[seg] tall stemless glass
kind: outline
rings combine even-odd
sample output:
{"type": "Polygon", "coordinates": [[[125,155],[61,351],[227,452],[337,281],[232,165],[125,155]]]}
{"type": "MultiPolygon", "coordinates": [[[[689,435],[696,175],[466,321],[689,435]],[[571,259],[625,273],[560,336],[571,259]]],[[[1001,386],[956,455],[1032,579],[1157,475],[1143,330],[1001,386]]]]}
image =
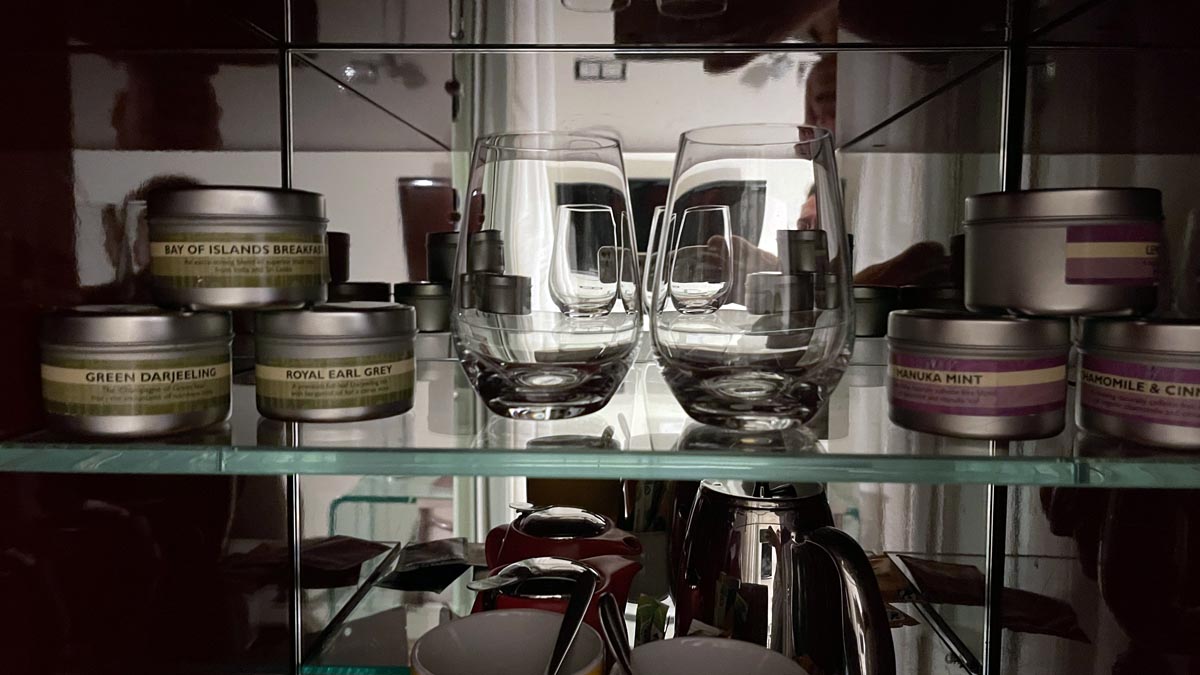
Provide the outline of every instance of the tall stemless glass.
{"type": "Polygon", "coordinates": [[[738,429],[758,430],[787,428],[808,421],[821,409],[847,365],[853,337],[849,249],[843,222],[841,194],[829,132],[819,128],[780,124],[713,126],[685,132],[681,138],[666,208],[656,241],[655,271],[645,277],[651,283],[650,332],[667,384],[688,414],[700,422],[738,429]]]}
{"type": "Polygon", "coordinates": [[[452,325],[455,347],[470,381],[491,411],[510,418],[545,420],[572,418],[599,410],[612,398],[632,363],[641,326],[642,294],[626,179],[619,142],[607,137],[552,132],[499,134],[478,138],[473,153],[466,218],[456,265],[452,325]]]}

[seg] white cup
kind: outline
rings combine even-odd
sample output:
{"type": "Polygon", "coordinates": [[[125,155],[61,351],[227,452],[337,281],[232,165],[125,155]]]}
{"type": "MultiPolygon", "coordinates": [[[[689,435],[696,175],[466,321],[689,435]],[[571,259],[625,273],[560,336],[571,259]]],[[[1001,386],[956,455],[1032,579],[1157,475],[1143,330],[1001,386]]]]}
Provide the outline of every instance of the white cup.
{"type": "MultiPolygon", "coordinates": [[[[482,612],[449,622],[430,631],[417,641],[413,648],[411,663],[414,675],[544,675],[562,620],[561,614],[531,609],[515,609],[482,612]]],[[[604,648],[600,637],[595,630],[584,624],[577,635],[561,671],[562,675],[603,675],[604,648]]]]}
{"type": "MultiPolygon", "coordinates": [[[[806,670],[789,658],[756,644],[724,638],[686,637],[656,641],[639,646],[632,651],[631,658],[635,672],[642,675],[807,675],[806,670]]],[[[620,672],[619,665],[614,672],[620,672]]]]}

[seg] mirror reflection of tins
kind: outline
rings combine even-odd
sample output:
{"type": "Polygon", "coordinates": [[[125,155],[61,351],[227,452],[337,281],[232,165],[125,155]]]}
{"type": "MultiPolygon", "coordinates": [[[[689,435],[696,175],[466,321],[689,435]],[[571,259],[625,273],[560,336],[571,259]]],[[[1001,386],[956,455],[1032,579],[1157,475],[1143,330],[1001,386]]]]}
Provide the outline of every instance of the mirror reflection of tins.
{"type": "Polygon", "coordinates": [[[395,302],[412,306],[416,311],[417,329],[421,332],[444,332],[449,330],[450,316],[451,285],[447,282],[416,281],[395,284],[393,288],[395,302]]]}
{"type": "Polygon", "coordinates": [[[816,308],[827,310],[838,309],[840,306],[840,295],[838,282],[838,278],[836,274],[825,274],[816,277],[817,287],[815,294],[816,298],[816,308]]]}
{"type": "Polygon", "coordinates": [[[462,309],[472,309],[476,307],[475,297],[476,297],[473,281],[473,275],[469,273],[459,274],[459,303],[462,309]]]}
{"type": "Polygon", "coordinates": [[[472,285],[475,289],[478,311],[500,314],[517,315],[527,315],[531,313],[531,278],[526,276],[498,274],[474,274],[472,278],[472,285]]]}
{"type": "Polygon", "coordinates": [[[856,285],[853,289],[855,316],[855,335],[859,337],[881,337],[886,336],[888,315],[893,310],[898,308],[898,291],[895,287],[862,285],[856,285]]]}
{"type": "Polygon", "coordinates": [[[504,242],[500,230],[483,230],[469,235],[467,263],[469,272],[476,273],[492,273],[501,274],[505,271],[504,254],[504,242]]]}
{"type": "Polygon", "coordinates": [[[828,269],[829,255],[826,234],[823,230],[782,230],[776,233],[780,267],[781,271],[788,274],[815,273],[823,273],[828,269]]]}
{"type": "Polygon", "coordinates": [[[776,272],[758,272],[746,276],[746,305],[748,313],[758,315],[804,312],[810,317],[815,302],[814,293],[814,274],[786,275],[776,272]]]}
{"type": "Polygon", "coordinates": [[[429,281],[449,283],[452,279],[457,251],[459,234],[456,230],[446,232],[433,232],[428,234],[426,239],[427,253],[427,276],[429,281]]]}
{"type": "Polygon", "coordinates": [[[965,310],[963,289],[949,286],[929,286],[909,285],[900,287],[898,299],[899,308],[906,309],[925,309],[955,311],[961,312],[965,310]]]}

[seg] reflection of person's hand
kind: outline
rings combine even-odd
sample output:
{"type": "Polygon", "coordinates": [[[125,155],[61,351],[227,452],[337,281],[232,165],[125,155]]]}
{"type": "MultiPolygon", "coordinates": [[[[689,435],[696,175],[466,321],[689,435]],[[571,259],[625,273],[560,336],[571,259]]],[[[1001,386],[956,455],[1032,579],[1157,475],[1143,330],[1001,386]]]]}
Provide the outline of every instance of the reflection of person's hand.
{"type": "Polygon", "coordinates": [[[903,286],[907,285],[936,286],[952,283],[951,260],[942,244],[930,240],[913,245],[895,257],[868,267],[857,273],[854,278],[854,283],[858,285],[903,286]]]}
{"type": "Polygon", "coordinates": [[[730,286],[727,302],[745,304],[746,277],[754,273],[779,270],[779,264],[777,256],[759,248],[743,237],[734,236],[728,241],[722,236],[718,235],[710,238],[705,246],[704,259],[709,269],[719,271],[721,280],[728,280],[730,286]]]}

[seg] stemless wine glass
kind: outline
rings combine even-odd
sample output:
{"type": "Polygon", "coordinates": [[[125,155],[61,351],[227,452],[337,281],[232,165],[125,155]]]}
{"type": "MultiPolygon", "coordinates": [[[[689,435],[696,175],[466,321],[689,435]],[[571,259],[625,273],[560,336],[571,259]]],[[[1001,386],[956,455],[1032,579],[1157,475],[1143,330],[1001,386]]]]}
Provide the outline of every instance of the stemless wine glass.
{"type": "Polygon", "coordinates": [[[492,412],[511,418],[545,420],[570,418],[599,410],[613,396],[633,361],[641,324],[642,296],[626,180],[619,142],[607,137],[552,132],[498,134],[479,138],[475,145],[468,191],[468,208],[456,266],[452,328],[456,348],[469,380],[492,412]]]}
{"type": "Polygon", "coordinates": [[[738,429],[781,429],[806,422],[818,413],[847,365],[853,337],[849,250],[843,224],[841,196],[829,132],[819,128],[780,124],[713,126],[685,132],[681,138],[663,221],[655,248],[655,271],[646,278],[653,285],[650,320],[651,337],[667,383],[688,414],[700,422],[738,429]]]}

